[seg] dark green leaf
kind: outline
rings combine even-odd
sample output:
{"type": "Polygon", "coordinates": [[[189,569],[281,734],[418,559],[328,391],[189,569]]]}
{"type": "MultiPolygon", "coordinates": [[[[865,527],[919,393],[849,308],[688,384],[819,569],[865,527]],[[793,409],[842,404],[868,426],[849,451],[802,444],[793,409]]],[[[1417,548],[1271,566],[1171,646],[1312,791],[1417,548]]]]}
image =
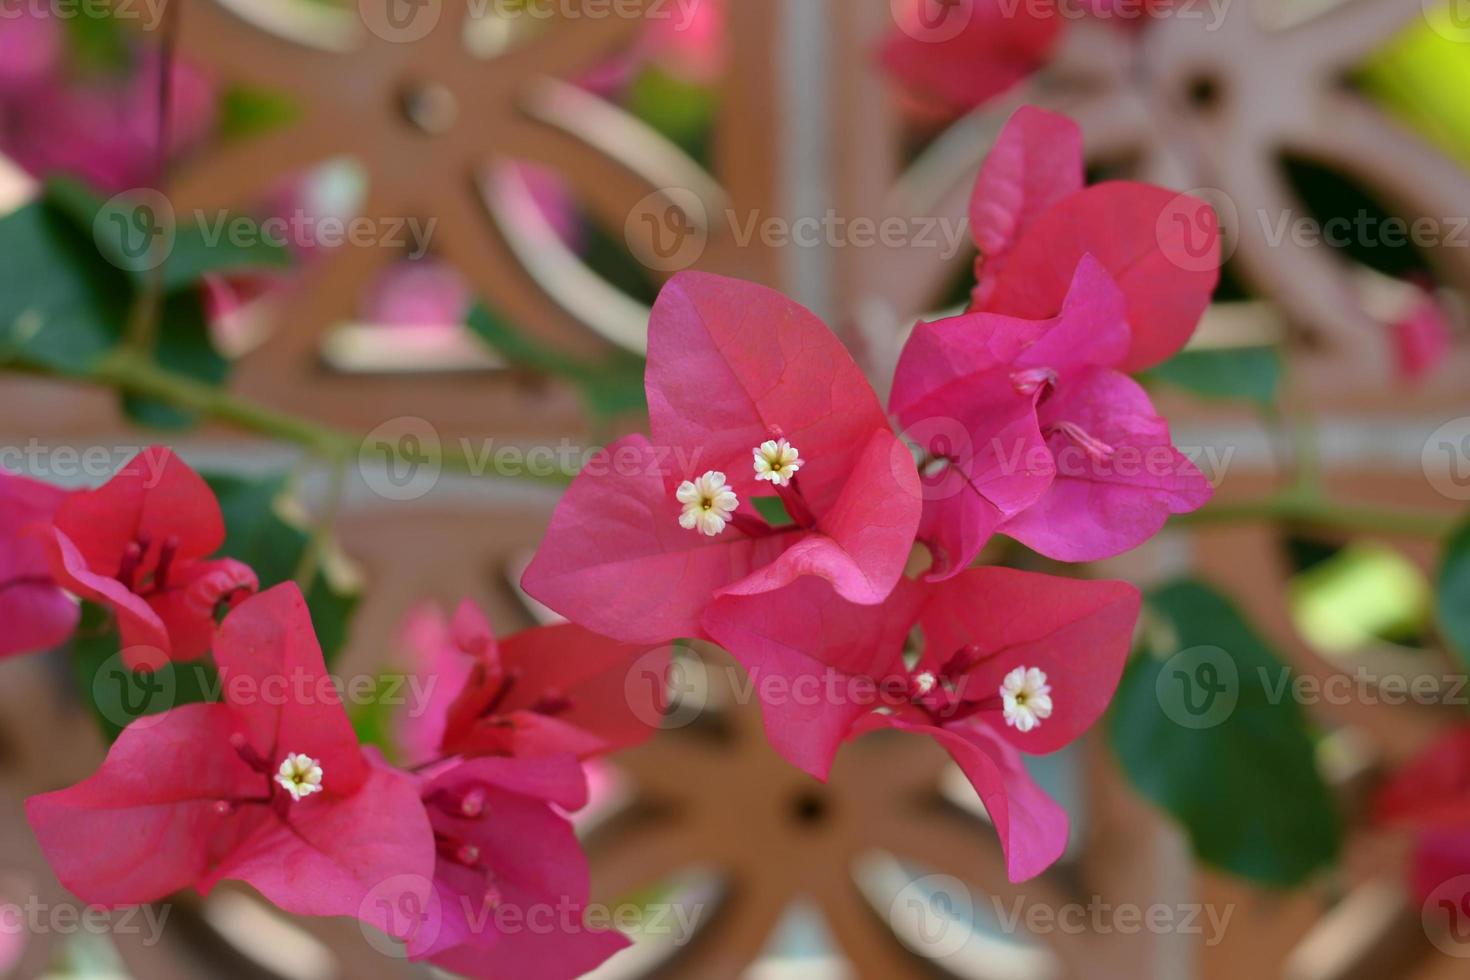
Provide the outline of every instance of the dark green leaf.
{"type": "MultiPolygon", "coordinates": [[[[204,383],[219,384],[229,375],[230,362],[218,353],[210,337],[207,313],[201,291],[190,291],[171,295],[165,301],[160,323],[155,358],[161,366],[204,383]]],[[[142,425],[165,429],[189,428],[198,422],[197,415],[154,400],[126,395],[123,400],[125,410],[131,419],[142,425]]]]}
{"type": "Polygon", "coordinates": [[[1278,351],[1271,347],[1245,347],[1239,348],[1184,351],[1149,371],[1146,377],[1180,387],[1204,398],[1245,400],[1268,406],[1275,403],[1281,376],[1281,364],[1278,351]]]}
{"type": "Polygon", "coordinates": [[[786,508],[783,501],[778,497],[764,496],[752,498],[752,504],[763,519],[773,527],[787,526],[795,523],[786,508]]]}
{"type": "Polygon", "coordinates": [[[0,359],[11,357],[59,371],[83,372],[95,365],[123,335],[132,295],[127,275],[102,259],[89,236],[44,202],[32,202],[0,220],[0,292],[0,359]]]}
{"type": "Polygon", "coordinates": [[[104,200],[80,183],[64,177],[47,181],[46,200],[73,221],[79,233],[93,237],[95,247],[106,260],[132,277],[136,288],[144,287],[159,263],[147,254],[149,248],[166,248],[163,264],[163,287],[170,292],[198,285],[207,273],[246,274],[284,268],[291,264],[290,253],[279,243],[266,241],[259,224],[249,217],[223,212],[174,215],[165,200],[154,200],[150,192],[104,200]]]}
{"type": "MultiPolygon", "coordinates": [[[[286,492],[284,478],[276,477],[254,480],[235,476],[206,475],[206,479],[219,501],[227,530],[226,541],[219,553],[250,565],[257,575],[263,590],[294,578],[309,542],[308,532],[282,519],[280,503],[286,492]]],[[[305,593],[319,641],[329,661],[345,644],[359,597],[356,593],[337,590],[323,571],[319,571],[305,593]]]]}
{"type": "Polygon", "coordinates": [[[81,622],[70,646],[70,660],[77,689],[83,703],[88,705],[108,740],[113,741],[128,724],[139,718],[155,715],[181,705],[217,699],[219,690],[217,671],[209,660],[170,664],[155,672],[137,672],[128,668],[122,659],[120,639],[110,614],[97,605],[84,604],[81,622]]]}
{"type": "Polygon", "coordinates": [[[291,123],[300,117],[300,108],[296,101],[289,95],[237,84],[226,91],[221,101],[221,116],[218,129],[221,136],[227,139],[240,139],[253,137],[291,123]]]}
{"type": "Polygon", "coordinates": [[[1341,826],[1332,797],[1316,766],[1313,741],[1300,706],[1292,699],[1291,673],[1284,663],[1267,647],[1226,598],[1200,582],[1180,581],[1152,592],[1147,605],[1163,638],[1128,666],[1109,716],[1110,736],[1125,771],[1142,794],[1175,816],[1184,826],[1200,859],[1221,869],[1274,886],[1294,886],[1334,860],[1340,848],[1341,826]]]}
{"type": "Polygon", "coordinates": [[[1470,520],[1465,520],[1445,541],[1436,587],[1438,618],[1445,637],[1466,665],[1470,667],[1470,520]]]}

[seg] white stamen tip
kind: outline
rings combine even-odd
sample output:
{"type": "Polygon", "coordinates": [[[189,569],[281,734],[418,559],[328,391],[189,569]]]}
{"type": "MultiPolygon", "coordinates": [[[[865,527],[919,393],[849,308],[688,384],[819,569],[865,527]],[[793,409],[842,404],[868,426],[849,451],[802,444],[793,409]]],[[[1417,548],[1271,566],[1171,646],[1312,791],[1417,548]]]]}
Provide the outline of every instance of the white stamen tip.
{"type": "Polygon", "coordinates": [[[679,521],[683,528],[692,530],[696,529],[704,535],[713,537],[722,532],[738,505],[738,497],[726,484],[726,475],[718,471],[707,471],[696,480],[683,482],[676,491],[676,498],[684,506],[679,521]]]}
{"type": "Polygon", "coordinates": [[[299,801],[306,797],[323,789],[323,771],[318,761],[304,754],[288,754],[280,765],[275,781],[289,793],[294,801],[299,801]]]}
{"type": "Polygon", "coordinates": [[[928,671],[924,671],[915,675],[913,681],[915,689],[920,696],[926,695],[934,689],[937,683],[937,679],[933,673],[928,671]]]}
{"type": "Polygon", "coordinates": [[[805,462],[800,456],[799,451],[784,438],[777,440],[767,440],[753,450],[755,475],[758,480],[767,480],[778,486],[787,486],[805,462]]]}
{"type": "Polygon", "coordinates": [[[1053,703],[1046,673],[1037,668],[1016,667],[1006,675],[999,690],[1003,703],[1003,711],[1006,724],[1024,733],[1032,730],[1052,715],[1053,703]]]}

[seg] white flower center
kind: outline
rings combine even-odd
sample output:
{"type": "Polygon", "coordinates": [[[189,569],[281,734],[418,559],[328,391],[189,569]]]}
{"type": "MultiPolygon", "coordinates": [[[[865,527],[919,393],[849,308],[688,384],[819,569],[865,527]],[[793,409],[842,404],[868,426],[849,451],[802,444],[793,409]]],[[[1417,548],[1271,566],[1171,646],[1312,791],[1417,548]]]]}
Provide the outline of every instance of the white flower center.
{"type": "Polygon", "coordinates": [[[1053,710],[1050,686],[1047,681],[1047,675],[1038,668],[1017,667],[1006,674],[999,691],[1003,704],[1004,719],[1007,725],[1016,728],[1022,732],[1028,732],[1039,726],[1044,719],[1049,718],[1053,710]]]}
{"type": "Polygon", "coordinates": [[[937,686],[937,680],[934,674],[928,671],[924,671],[915,675],[913,679],[914,688],[921,697],[928,694],[937,686]]]}
{"type": "Polygon", "coordinates": [[[738,505],[737,495],[727,486],[725,474],[718,471],[708,471],[696,480],[683,482],[676,491],[676,498],[684,506],[679,521],[684,529],[696,529],[704,535],[713,537],[722,532],[738,505]]]}
{"type": "Polygon", "coordinates": [[[291,795],[295,802],[323,789],[323,771],[318,761],[304,754],[288,754],[282,762],[275,777],[275,781],[291,795]]]}
{"type": "Polygon", "coordinates": [[[800,456],[799,451],[784,438],[777,440],[767,440],[753,450],[755,475],[758,480],[767,480],[778,486],[786,486],[805,462],[800,456]]]}

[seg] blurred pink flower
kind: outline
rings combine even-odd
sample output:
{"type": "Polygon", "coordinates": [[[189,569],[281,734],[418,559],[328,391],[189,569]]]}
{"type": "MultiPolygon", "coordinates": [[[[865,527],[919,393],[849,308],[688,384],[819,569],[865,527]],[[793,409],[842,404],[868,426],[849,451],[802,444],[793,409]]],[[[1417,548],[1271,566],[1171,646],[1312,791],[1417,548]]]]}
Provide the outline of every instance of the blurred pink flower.
{"type": "Polygon", "coordinates": [[[387,269],[372,282],[362,300],[364,318],[370,323],[386,326],[417,326],[436,327],[461,325],[468,314],[471,303],[470,289],[464,279],[452,265],[435,259],[421,259],[414,261],[400,261],[387,269]]]}

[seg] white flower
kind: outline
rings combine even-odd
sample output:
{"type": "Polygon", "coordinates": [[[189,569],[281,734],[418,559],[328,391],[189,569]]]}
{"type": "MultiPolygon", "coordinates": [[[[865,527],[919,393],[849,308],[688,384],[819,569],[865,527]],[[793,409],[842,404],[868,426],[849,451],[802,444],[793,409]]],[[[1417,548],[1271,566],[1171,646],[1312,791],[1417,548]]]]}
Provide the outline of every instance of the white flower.
{"type": "Polygon", "coordinates": [[[778,486],[786,486],[805,462],[801,458],[798,450],[785,439],[767,440],[753,450],[755,475],[758,480],[767,480],[778,486]]]}
{"type": "Polygon", "coordinates": [[[314,793],[322,791],[323,771],[318,761],[304,754],[288,754],[280,765],[275,781],[291,795],[294,801],[298,801],[314,793]]]}
{"type": "Polygon", "coordinates": [[[1003,702],[1004,719],[1007,725],[1017,728],[1020,732],[1028,732],[1039,726],[1042,720],[1049,718],[1053,710],[1050,687],[1045,673],[1037,668],[1016,667],[1005,676],[999,692],[1003,702]]]}
{"type": "Polygon", "coordinates": [[[694,481],[684,481],[676,491],[676,497],[684,506],[679,521],[684,529],[697,529],[704,535],[713,537],[721,533],[738,505],[737,495],[727,486],[725,474],[718,471],[708,471],[694,481]]]}

